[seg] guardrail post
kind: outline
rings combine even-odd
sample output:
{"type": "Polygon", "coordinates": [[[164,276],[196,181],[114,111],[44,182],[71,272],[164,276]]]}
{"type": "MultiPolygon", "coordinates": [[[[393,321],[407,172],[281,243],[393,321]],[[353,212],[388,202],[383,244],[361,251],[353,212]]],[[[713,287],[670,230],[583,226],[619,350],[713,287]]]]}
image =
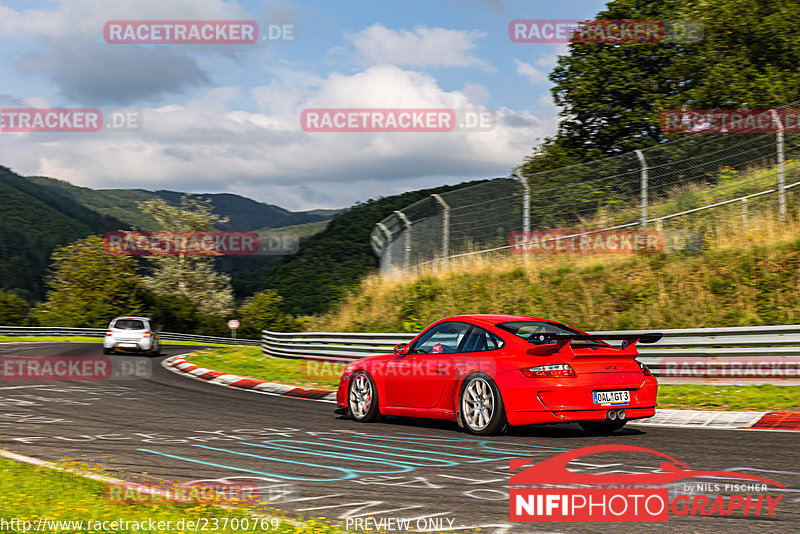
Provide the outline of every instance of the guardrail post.
{"type": "Polygon", "coordinates": [[[528,236],[530,229],[530,187],[526,178],[518,174],[513,175],[519,180],[523,188],[522,217],[523,235],[528,236]]]}
{"type": "Polygon", "coordinates": [[[443,209],[442,238],[442,260],[444,265],[447,266],[449,255],[449,238],[450,216],[450,207],[439,194],[432,194],[431,196],[437,200],[443,209]]]}
{"type": "Polygon", "coordinates": [[[785,177],[784,171],[784,128],[777,110],[771,110],[773,120],[776,127],[776,135],[778,174],[779,215],[780,220],[785,222],[786,214],[785,177]]]}
{"type": "Polygon", "coordinates": [[[635,150],[636,153],[640,161],[641,167],[641,227],[646,230],[648,214],[648,183],[649,179],[647,162],[641,150],[635,150]]]}
{"type": "Polygon", "coordinates": [[[404,263],[404,267],[407,271],[410,267],[412,242],[411,241],[411,229],[412,225],[411,222],[403,212],[399,211],[394,211],[395,214],[404,222],[405,226],[405,246],[404,263]]]}

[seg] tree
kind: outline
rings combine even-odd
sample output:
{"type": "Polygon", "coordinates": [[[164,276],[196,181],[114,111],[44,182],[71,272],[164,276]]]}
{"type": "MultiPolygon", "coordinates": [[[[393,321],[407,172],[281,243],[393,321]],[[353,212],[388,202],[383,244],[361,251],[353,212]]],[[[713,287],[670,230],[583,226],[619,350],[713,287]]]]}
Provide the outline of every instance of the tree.
{"type": "Polygon", "coordinates": [[[106,253],[102,237],[94,235],[55,250],[51,257],[51,274],[49,278],[47,298],[33,313],[41,325],[104,328],[113,317],[123,314],[139,315],[144,312],[143,297],[145,293],[141,277],[136,274],[131,257],[106,253]]]}
{"type": "Polygon", "coordinates": [[[238,310],[238,317],[241,323],[240,335],[245,338],[258,339],[261,335],[261,330],[266,329],[280,331],[293,331],[298,330],[298,323],[290,316],[280,311],[280,305],[283,299],[275,290],[263,290],[244,300],[238,310]]]}
{"type": "Polygon", "coordinates": [[[22,326],[26,324],[28,316],[29,306],[28,302],[13,292],[0,290],[0,325],[11,326],[22,326]]]}
{"type": "Polygon", "coordinates": [[[769,108],[800,100],[800,37],[796,31],[796,22],[800,16],[800,3],[780,0],[613,0],[596,19],[626,19],[699,20],[704,28],[704,39],[693,43],[614,44],[604,43],[570,43],[568,56],[561,56],[550,77],[555,104],[561,107],[559,130],[556,136],[545,140],[518,169],[524,176],[651,146],[669,139],[659,128],[660,112],[667,109],[769,108]]]}
{"type": "MultiPolygon", "coordinates": [[[[184,297],[196,306],[199,312],[206,315],[223,316],[229,313],[233,307],[234,300],[229,276],[215,271],[213,258],[206,256],[182,253],[176,255],[147,257],[152,267],[152,273],[144,279],[145,286],[160,295],[176,295],[184,297]]],[[[161,198],[139,203],[140,209],[153,217],[164,231],[189,234],[213,229],[215,225],[222,224],[229,220],[213,213],[211,201],[183,195],[179,206],[171,205],[161,198]]]]}

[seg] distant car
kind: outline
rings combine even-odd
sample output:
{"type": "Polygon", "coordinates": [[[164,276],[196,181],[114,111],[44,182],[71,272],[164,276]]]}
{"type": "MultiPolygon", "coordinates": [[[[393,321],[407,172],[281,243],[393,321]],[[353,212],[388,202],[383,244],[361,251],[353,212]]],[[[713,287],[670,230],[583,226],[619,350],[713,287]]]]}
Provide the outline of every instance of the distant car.
{"type": "Polygon", "coordinates": [[[138,317],[122,316],[112,320],[103,339],[103,350],[105,354],[110,354],[117,349],[128,351],[147,352],[154,355],[160,354],[161,347],[158,332],[152,328],[151,321],[148,317],[138,317]]]}
{"type": "Polygon", "coordinates": [[[338,413],[349,413],[356,421],[369,422],[387,415],[453,420],[472,434],[487,435],[500,432],[507,426],[568,422],[577,422],[587,431],[610,432],[620,429],[630,420],[654,416],[656,407],[657,381],[646,366],[637,360],[636,342],[656,343],[663,334],[599,336],[557,322],[531,317],[507,315],[466,315],[444,319],[433,324],[409,342],[397,345],[394,354],[366,357],[350,363],[341,377],[337,395],[338,413]],[[621,349],[607,344],[604,340],[623,340],[621,349]]]}

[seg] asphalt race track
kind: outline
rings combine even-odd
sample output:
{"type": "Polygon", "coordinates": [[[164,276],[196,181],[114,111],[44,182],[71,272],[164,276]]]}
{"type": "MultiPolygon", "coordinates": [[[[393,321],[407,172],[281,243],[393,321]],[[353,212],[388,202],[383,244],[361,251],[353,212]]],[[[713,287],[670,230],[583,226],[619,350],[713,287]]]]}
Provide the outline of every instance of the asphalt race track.
{"type": "MultiPolygon", "coordinates": [[[[611,436],[589,436],[573,425],[524,428],[502,437],[476,438],[461,432],[455,424],[398,419],[366,425],[333,414],[333,404],[240,391],[182,377],[161,367],[161,358],[149,358],[154,367],[149,380],[99,381],[0,381],[0,447],[16,453],[52,461],[66,458],[102,464],[109,473],[153,480],[224,479],[258,481],[265,496],[285,511],[342,520],[370,516],[412,518],[412,524],[469,529],[480,527],[482,532],[795,532],[800,531],[800,437],[799,433],[640,427],[632,425],[611,436]],[[769,489],[770,494],[783,496],[773,516],[673,516],[668,523],[509,523],[509,458],[545,459],[571,449],[607,443],[635,445],[666,453],[694,469],[744,471],[788,485],[788,490],[769,489]]],[[[569,464],[572,470],[588,473],[658,473],[660,458],[637,453],[599,455],[569,464]]],[[[102,356],[100,344],[0,344],[0,356],[102,356]]],[[[671,485],[670,491],[684,493],[684,484],[732,482],[728,480],[696,479],[671,485]]],[[[191,346],[164,346],[164,356],[191,352],[191,346]]]]}

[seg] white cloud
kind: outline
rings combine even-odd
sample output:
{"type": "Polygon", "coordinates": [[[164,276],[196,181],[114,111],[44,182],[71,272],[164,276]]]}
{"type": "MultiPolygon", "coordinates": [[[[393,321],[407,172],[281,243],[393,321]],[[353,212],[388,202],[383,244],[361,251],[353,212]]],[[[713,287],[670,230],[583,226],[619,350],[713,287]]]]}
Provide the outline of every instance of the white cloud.
{"type": "Polygon", "coordinates": [[[353,43],[360,59],[370,64],[381,63],[412,67],[477,67],[488,70],[492,69],[487,63],[473,55],[478,39],[486,35],[480,31],[456,30],[418,26],[411,30],[392,30],[377,22],[360,32],[346,35],[353,43]]]}
{"type": "Polygon", "coordinates": [[[514,59],[517,74],[527,79],[531,83],[535,85],[540,84],[548,83],[547,73],[531,64],[515,58],[514,59]]]}
{"type": "Polygon", "coordinates": [[[540,118],[530,112],[498,109],[496,128],[486,132],[392,133],[308,133],[301,130],[299,117],[303,109],[315,107],[386,107],[480,109],[487,91],[477,83],[455,91],[444,91],[431,75],[387,65],[377,65],[353,75],[334,74],[324,78],[302,72],[284,73],[271,84],[253,89],[247,95],[258,104],[255,112],[231,109],[243,97],[241,87],[225,87],[205,91],[204,96],[186,104],[144,109],[144,128],[133,133],[101,132],[94,134],[1,134],[0,162],[23,174],[45,174],[96,188],[131,187],[164,188],[194,192],[235,192],[294,209],[347,206],[356,200],[417,188],[483,177],[505,175],[528,154],[537,139],[555,132],[555,117],[540,118]]]}

